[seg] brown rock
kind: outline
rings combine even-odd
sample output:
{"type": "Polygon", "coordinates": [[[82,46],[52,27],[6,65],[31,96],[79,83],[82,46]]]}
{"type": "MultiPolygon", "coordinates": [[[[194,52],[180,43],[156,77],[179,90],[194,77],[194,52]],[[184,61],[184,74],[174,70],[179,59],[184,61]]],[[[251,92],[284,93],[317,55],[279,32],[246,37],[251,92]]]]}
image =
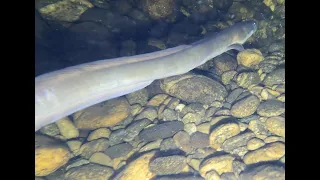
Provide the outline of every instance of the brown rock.
{"type": "Polygon", "coordinates": [[[111,127],[115,125],[129,116],[131,112],[130,105],[126,99],[122,97],[121,98],[113,99],[87,108],[83,110],[77,112],[73,114],[74,122],[77,128],[80,129],[95,129],[103,127],[111,127]]]}

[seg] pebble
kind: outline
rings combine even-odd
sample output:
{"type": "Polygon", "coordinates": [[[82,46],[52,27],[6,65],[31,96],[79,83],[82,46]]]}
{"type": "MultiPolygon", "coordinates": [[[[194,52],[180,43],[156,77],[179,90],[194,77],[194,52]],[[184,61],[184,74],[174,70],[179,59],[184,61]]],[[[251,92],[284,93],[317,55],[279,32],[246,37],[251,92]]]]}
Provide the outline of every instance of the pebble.
{"type": "Polygon", "coordinates": [[[242,118],[247,117],[253,114],[257,109],[260,103],[260,101],[258,97],[254,95],[251,95],[251,96],[244,98],[234,104],[231,108],[231,112],[232,116],[239,118],[242,118]]]}
{"type": "Polygon", "coordinates": [[[221,76],[221,80],[224,85],[226,85],[230,84],[231,80],[234,78],[237,73],[237,71],[231,70],[232,71],[227,71],[222,74],[221,76]]]}
{"type": "Polygon", "coordinates": [[[125,129],[117,129],[119,130],[112,131],[109,137],[109,145],[112,146],[116,144],[119,144],[123,142],[125,137],[126,133],[125,129]]]}
{"type": "Polygon", "coordinates": [[[129,104],[133,105],[134,104],[140,104],[141,106],[145,106],[148,102],[148,92],[144,87],[143,89],[127,94],[126,97],[129,103],[129,104]]]}
{"type": "Polygon", "coordinates": [[[114,172],[113,169],[108,167],[96,164],[87,164],[78,167],[72,168],[66,172],[65,176],[66,180],[70,180],[87,179],[108,179],[112,176],[114,172]]]}
{"type": "Polygon", "coordinates": [[[247,149],[251,151],[254,150],[258,149],[266,144],[265,143],[263,140],[262,140],[258,138],[254,138],[250,139],[247,143],[247,149]]]}
{"type": "Polygon", "coordinates": [[[259,115],[267,117],[278,116],[285,112],[285,111],[284,103],[278,100],[268,100],[266,101],[261,103],[257,109],[257,112],[259,115]]]}
{"type": "Polygon", "coordinates": [[[284,137],[274,136],[269,136],[265,138],[264,141],[266,143],[270,143],[280,141],[281,142],[285,142],[285,138],[284,137]]]}
{"type": "Polygon", "coordinates": [[[190,161],[186,160],[189,162],[187,162],[191,167],[197,171],[199,171],[201,161],[198,159],[191,159],[190,161]]]}
{"type": "Polygon", "coordinates": [[[140,119],[142,120],[137,120],[135,121],[131,124],[125,129],[125,134],[123,140],[127,142],[132,141],[144,128],[150,124],[151,124],[151,121],[148,119],[140,119]]]}
{"type": "Polygon", "coordinates": [[[178,115],[177,112],[171,109],[168,109],[168,108],[164,110],[162,114],[163,117],[161,118],[165,121],[171,121],[176,120],[178,119],[178,115]]]}
{"type": "Polygon", "coordinates": [[[244,157],[243,159],[244,163],[248,165],[251,164],[262,162],[278,160],[285,154],[285,147],[284,143],[280,142],[276,142],[268,144],[261,148],[247,153],[244,157]]]}
{"type": "Polygon", "coordinates": [[[197,131],[201,132],[202,133],[209,134],[210,133],[210,129],[211,125],[208,121],[207,123],[203,123],[198,125],[197,127],[197,131]]]}
{"type": "Polygon", "coordinates": [[[80,149],[81,155],[83,157],[87,159],[89,159],[93,153],[94,154],[96,152],[100,152],[106,150],[108,148],[109,144],[109,143],[108,139],[102,138],[100,139],[94,140],[86,143],[82,145],[80,149]]]}
{"type": "Polygon", "coordinates": [[[192,103],[188,105],[184,107],[185,108],[181,111],[180,116],[184,116],[189,113],[196,114],[198,114],[201,118],[205,116],[206,110],[202,104],[198,103],[192,103]]]}
{"type": "Polygon", "coordinates": [[[208,147],[209,145],[209,138],[208,134],[203,133],[199,132],[196,132],[192,134],[190,138],[190,143],[193,148],[201,148],[208,147]]]}
{"type": "Polygon", "coordinates": [[[233,173],[229,172],[231,173],[223,173],[220,178],[222,180],[238,180],[237,176],[233,173]]]}
{"type": "Polygon", "coordinates": [[[79,136],[79,131],[74,125],[71,120],[67,117],[65,117],[57,121],[56,122],[56,123],[60,131],[60,134],[66,138],[66,139],[70,139],[75,138],[79,136]]]}
{"type": "Polygon", "coordinates": [[[219,155],[221,156],[216,156],[208,159],[202,162],[200,166],[200,171],[199,171],[202,177],[205,177],[206,173],[212,171],[210,170],[214,170],[220,175],[224,173],[230,172],[234,172],[233,171],[232,163],[235,158],[229,155],[219,155]]]}
{"type": "Polygon", "coordinates": [[[103,152],[108,156],[113,159],[116,158],[120,157],[125,156],[133,149],[133,146],[131,144],[127,143],[121,143],[123,144],[118,144],[110,147],[103,152]]]}
{"type": "Polygon", "coordinates": [[[142,131],[140,132],[139,137],[142,141],[148,142],[160,139],[165,139],[163,138],[171,137],[176,133],[179,131],[184,129],[184,125],[182,122],[178,121],[170,121],[160,124],[156,125],[152,127],[146,128],[142,131]]]}
{"type": "Polygon", "coordinates": [[[172,156],[158,157],[151,161],[149,165],[150,171],[155,174],[158,175],[179,174],[178,173],[182,172],[186,165],[187,165],[186,160],[187,159],[183,156],[175,155],[172,156]]]}
{"type": "Polygon", "coordinates": [[[55,171],[59,168],[65,165],[73,156],[68,147],[64,145],[60,142],[52,138],[42,135],[35,134],[35,176],[45,176],[55,171]]]}
{"type": "Polygon", "coordinates": [[[205,117],[208,118],[214,115],[214,114],[217,110],[217,108],[215,107],[210,107],[206,110],[205,115],[205,117]]]}
{"type": "Polygon", "coordinates": [[[265,179],[280,180],[284,180],[285,178],[285,170],[283,167],[269,164],[264,164],[262,165],[256,166],[252,168],[247,170],[240,174],[239,179],[239,180],[258,179],[265,179]]]}
{"type": "Polygon", "coordinates": [[[235,176],[239,176],[240,173],[245,170],[247,166],[245,166],[247,165],[242,162],[244,161],[235,160],[232,162],[233,172],[237,175],[235,176]]]}
{"type": "Polygon", "coordinates": [[[201,123],[201,122],[203,118],[204,117],[199,114],[195,113],[187,113],[187,114],[183,116],[182,121],[184,124],[190,123],[194,123],[197,124],[201,123]]]}
{"type": "Polygon", "coordinates": [[[71,140],[66,142],[69,148],[74,155],[77,156],[81,154],[80,149],[80,148],[82,144],[82,142],[78,140],[71,140]]]}
{"type": "Polygon", "coordinates": [[[147,107],[149,108],[146,108],[138,115],[133,119],[136,120],[145,119],[145,118],[150,120],[152,121],[158,117],[157,111],[156,109],[152,107],[147,107]]]}
{"type": "Polygon", "coordinates": [[[248,141],[252,138],[256,136],[255,135],[253,132],[249,131],[236,135],[238,136],[234,136],[228,139],[223,143],[221,148],[225,151],[228,152],[230,152],[235,149],[241,147],[246,146],[248,141]]]}
{"type": "Polygon", "coordinates": [[[161,89],[170,95],[180,99],[188,103],[192,103],[196,102],[209,105],[214,101],[218,100],[222,101],[227,96],[227,92],[224,86],[217,81],[207,77],[200,75],[195,75],[186,74],[167,78],[161,80],[161,89]]]}
{"type": "Polygon", "coordinates": [[[153,106],[157,107],[161,105],[165,100],[167,97],[170,97],[166,94],[159,94],[150,99],[147,105],[149,106],[153,106]]]}
{"type": "Polygon", "coordinates": [[[77,128],[80,129],[85,129],[90,130],[105,127],[111,127],[115,125],[125,119],[129,116],[131,112],[130,105],[126,99],[126,98],[121,97],[121,98],[112,99],[102,103],[97,104],[79,111],[73,114],[74,123],[77,128]]]}
{"type": "Polygon", "coordinates": [[[224,53],[214,58],[213,59],[214,66],[213,67],[214,72],[215,72],[219,75],[223,74],[223,73],[231,70],[235,70],[237,67],[237,63],[235,59],[231,56],[227,54],[224,53]]]}
{"type": "Polygon", "coordinates": [[[280,136],[285,137],[285,118],[284,118],[280,116],[274,116],[276,117],[271,117],[266,120],[266,126],[269,131],[274,134],[280,136]]]}
{"type": "Polygon", "coordinates": [[[207,172],[205,176],[205,179],[208,180],[221,180],[219,174],[214,170],[210,170],[212,171],[207,172]]]}
{"type": "Polygon", "coordinates": [[[42,127],[39,131],[44,134],[50,136],[54,137],[55,136],[59,135],[60,133],[60,131],[56,123],[52,123],[50,124],[49,124],[45,126],[42,127]]]}
{"type": "Polygon", "coordinates": [[[128,180],[147,179],[151,179],[156,176],[155,175],[155,174],[150,171],[149,166],[150,161],[155,158],[156,152],[157,151],[152,151],[141,155],[136,159],[131,162],[116,176],[112,179],[124,179],[128,180]]]}
{"type": "Polygon", "coordinates": [[[139,104],[135,104],[131,105],[131,116],[135,116],[140,113],[143,109],[141,105],[139,104]]]}
{"type": "Polygon", "coordinates": [[[184,125],[184,131],[185,131],[190,135],[191,135],[197,131],[197,127],[196,124],[192,123],[188,123],[184,125]]]}
{"type": "Polygon", "coordinates": [[[270,73],[266,76],[263,82],[264,85],[271,87],[274,85],[286,84],[285,83],[285,70],[284,68],[281,68],[277,69],[270,73]]]}
{"type": "Polygon", "coordinates": [[[174,135],[173,138],[174,141],[177,147],[182,150],[186,152],[187,152],[191,151],[190,136],[187,132],[183,131],[180,131],[174,135]]]}
{"type": "Polygon", "coordinates": [[[179,105],[180,101],[180,99],[174,98],[172,98],[167,105],[167,107],[173,110],[179,105]]]}
{"type": "Polygon", "coordinates": [[[240,64],[246,67],[252,68],[253,67],[256,65],[257,65],[264,60],[262,53],[257,49],[247,49],[243,51],[238,53],[237,56],[237,60],[239,65],[240,64]]]}
{"type": "Polygon", "coordinates": [[[179,149],[175,143],[173,138],[166,138],[168,139],[164,139],[161,143],[160,146],[160,150],[165,152],[167,151],[174,152],[178,150],[176,149],[179,149]]]}
{"type": "Polygon", "coordinates": [[[244,90],[241,88],[237,88],[231,91],[233,92],[230,93],[226,99],[226,102],[229,102],[230,104],[234,103],[234,102],[240,95],[244,90]]]}
{"type": "Polygon", "coordinates": [[[142,147],[139,151],[140,152],[144,152],[156,149],[160,149],[161,142],[164,140],[161,139],[159,139],[148,143],[142,147]]]}
{"type": "Polygon", "coordinates": [[[107,128],[101,128],[97,129],[91,132],[88,137],[87,140],[90,141],[102,138],[109,138],[109,137],[111,133],[111,131],[107,128]]]}
{"type": "Polygon", "coordinates": [[[209,139],[210,143],[210,147],[217,150],[220,150],[222,145],[224,142],[226,140],[240,133],[240,127],[235,123],[226,123],[228,124],[223,124],[214,129],[211,133],[209,139]]]}
{"type": "Polygon", "coordinates": [[[113,167],[113,162],[111,158],[107,155],[105,153],[99,152],[94,153],[92,156],[91,156],[89,160],[90,162],[106,166],[111,167],[113,167]]]}
{"type": "Polygon", "coordinates": [[[254,85],[258,85],[261,81],[259,74],[256,72],[243,72],[239,74],[238,74],[236,78],[237,84],[241,87],[245,88],[249,88],[249,87],[254,85]]]}
{"type": "Polygon", "coordinates": [[[251,120],[249,123],[248,129],[249,129],[255,133],[258,138],[264,139],[267,135],[268,134],[268,130],[265,124],[266,123],[264,123],[259,120],[251,120]]]}
{"type": "Polygon", "coordinates": [[[67,166],[65,170],[67,171],[72,168],[81,166],[87,164],[89,164],[91,162],[85,159],[80,159],[78,160],[77,160],[69,165],[67,166]]]}

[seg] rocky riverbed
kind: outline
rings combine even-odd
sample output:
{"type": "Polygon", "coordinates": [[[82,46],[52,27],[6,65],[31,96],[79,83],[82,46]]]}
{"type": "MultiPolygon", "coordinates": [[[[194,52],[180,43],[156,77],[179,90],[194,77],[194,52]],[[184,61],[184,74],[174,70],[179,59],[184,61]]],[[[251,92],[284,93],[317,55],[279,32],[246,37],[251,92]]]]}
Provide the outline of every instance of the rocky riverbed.
{"type": "MultiPolygon", "coordinates": [[[[54,123],[41,128],[35,135],[35,179],[50,180],[106,179],[137,180],[153,179],[166,180],[237,180],[264,179],[285,180],[285,59],[284,36],[284,0],[266,0],[262,3],[225,0],[200,1],[196,5],[191,1],[183,0],[179,3],[173,0],[158,1],[154,0],[145,0],[133,6],[135,0],[110,1],[106,0],[63,0],[47,1],[41,0],[36,2],[36,7],[49,24],[61,28],[68,28],[68,33],[73,32],[70,38],[81,37],[78,42],[90,44],[100,48],[110,47],[108,53],[100,53],[97,57],[109,58],[153,51],[193,41],[232,24],[238,20],[255,19],[260,27],[246,45],[246,50],[239,53],[229,52],[218,56],[192,71],[185,74],[155,81],[148,87],[124,96],[100,103],[77,112],[54,123]],[[150,26],[149,38],[142,42],[126,39],[119,42],[120,51],[110,45],[112,37],[120,33],[127,38],[133,31],[128,31],[150,26]],[[114,19],[121,19],[121,23],[117,23],[114,19]],[[97,44],[103,40],[104,44],[97,44]]],[[[66,57],[78,57],[81,52],[66,53],[66,57]]],[[[77,60],[79,64],[85,61],[77,60]]]]}

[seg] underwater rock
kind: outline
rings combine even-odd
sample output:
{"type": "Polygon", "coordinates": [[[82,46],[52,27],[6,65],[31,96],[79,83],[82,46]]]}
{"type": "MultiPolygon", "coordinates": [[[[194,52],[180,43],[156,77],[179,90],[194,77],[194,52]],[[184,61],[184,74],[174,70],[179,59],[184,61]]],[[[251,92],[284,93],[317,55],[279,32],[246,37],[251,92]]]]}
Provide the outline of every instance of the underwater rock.
{"type": "Polygon", "coordinates": [[[248,129],[249,129],[255,133],[257,137],[263,139],[267,136],[268,132],[268,130],[265,123],[259,120],[251,120],[249,123],[248,129]]]}
{"type": "Polygon", "coordinates": [[[129,103],[129,104],[133,105],[131,104],[140,104],[142,106],[146,105],[148,100],[148,92],[144,87],[143,89],[127,94],[126,97],[129,103]]]}
{"type": "Polygon", "coordinates": [[[239,179],[240,180],[246,180],[255,178],[262,179],[282,180],[285,179],[285,170],[283,167],[269,164],[265,165],[262,165],[256,166],[247,170],[240,174],[239,179]]]}
{"type": "Polygon", "coordinates": [[[175,155],[171,155],[173,156],[158,157],[151,161],[149,165],[150,171],[154,173],[155,174],[160,175],[177,174],[183,171],[183,170],[187,164],[186,162],[186,158],[183,156],[175,155]]]}
{"type": "Polygon", "coordinates": [[[285,69],[283,68],[279,68],[281,69],[277,69],[266,76],[263,82],[264,85],[269,86],[270,86],[270,87],[274,85],[285,84],[285,69]]]}
{"type": "Polygon", "coordinates": [[[70,180],[87,179],[109,179],[112,175],[114,171],[113,170],[113,169],[108,167],[96,164],[88,164],[73,168],[72,168],[66,172],[65,176],[66,180],[70,180]]]}
{"type": "Polygon", "coordinates": [[[110,147],[104,151],[106,155],[113,159],[116,158],[120,157],[125,156],[133,149],[133,146],[131,144],[127,143],[121,143],[123,144],[118,144],[110,147]]]}
{"type": "Polygon", "coordinates": [[[243,66],[251,68],[263,61],[264,58],[260,50],[256,49],[247,49],[243,51],[238,53],[237,56],[237,58],[238,64],[244,65],[243,66]]]}
{"type": "Polygon", "coordinates": [[[109,137],[111,133],[111,131],[107,128],[101,128],[97,129],[91,132],[88,137],[87,140],[90,141],[102,138],[109,138],[109,137]]]}
{"type": "Polygon", "coordinates": [[[35,134],[35,176],[44,176],[48,175],[64,165],[69,161],[69,159],[73,157],[72,153],[70,152],[68,147],[63,144],[63,142],[47,137],[47,136],[35,134]]]}
{"type": "Polygon", "coordinates": [[[142,3],[143,10],[149,14],[153,19],[160,19],[165,18],[172,14],[174,10],[175,6],[175,0],[160,0],[162,1],[156,0],[144,0],[140,3],[142,3]]]}
{"type": "Polygon", "coordinates": [[[149,107],[145,108],[142,112],[139,112],[141,113],[134,118],[135,122],[136,120],[145,119],[145,118],[151,120],[151,121],[155,120],[158,116],[157,111],[155,108],[151,107],[149,107]]]}
{"type": "Polygon", "coordinates": [[[180,131],[174,135],[173,138],[174,141],[177,147],[183,151],[188,153],[188,152],[192,151],[191,150],[190,135],[187,132],[183,131],[180,131]]]}
{"type": "Polygon", "coordinates": [[[109,143],[108,139],[102,138],[100,139],[94,140],[86,143],[82,145],[80,149],[81,155],[83,157],[87,159],[89,159],[93,153],[94,154],[96,152],[100,152],[105,150],[109,147],[109,143]]]}
{"type": "Polygon", "coordinates": [[[202,177],[206,177],[205,176],[206,173],[212,171],[210,170],[215,170],[220,176],[222,173],[233,172],[232,163],[235,158],[229,155],[219,155],[221,156],[216,156],[208,159],[201,163],[200,167],[200,171],[199,171],[202,177]]]}
{"type": "Polygon", "coordinates": [[[274,116],[276,117],[271,117],[266,120],[266,126],[269,131],[274,134],[280,136],[285,137],[285,118],[284,118],[280,116],[274,116]]]}
{"type": "Polygon", "coordinates": [[[104,127],[111,127],[115,125],[129,116],[130,114],[131,108],[130,110],[130,105],[126,99],[127,98],[120,97],[122,98],[118,98],[106,101],[92,106],[79,111],[73,114],[74,123],[78,129],[88,129],[90,130],[99,128],[104,127]]]}
{"type": "Polygon", "coordinates": [[[51,3],[46,3],[48,4],[44,6],[42,5],[38,6],[38,9],[42,16],[46,19],[55,21],[66,22],[73,22],[79,20],[80,16],[89,8],[93,8],[93,4],[90,2],[86,0],[62,0],[57,2],[51,3]]]}
{"type": "Polygon", "coordinates": [[[214,66],[213,67],[213,71],[217,73],[219,75],[223,74],[225,72],[233,70],[236,70],[237,66],[237,61],[230,55],[224,53],[214,58],[213,59],[214,66]]]}
{"type": "Polygon", "coordinates": [[[240,87],[247,88],[248,88],[254,85],[258,85],[261,82],[259,74],[256,72],[243,72],[239,74],[238,74],[236,79],[237,83],[240,87]]]}
{"type": "Polygon", "coordinates": [[[137,120],[131,123],[125,130],[125,134],[123,140],[127,142],[132,141],[140,132],[141,131],[147,126],[152,123],[151,122],[151,121],[147,119],[143,119],[141,120],[137,120]]]}
{"type": "Polygon", "coordinates": [[[196,132],[192,134],[190,138],[190,143],[193,148],[201,148],[208,147],[209,145],[209,135],[201,132],[196,132]]]}
{"type": "Polygon", "coordinates": [[[155,158],[156,152],[157,151],[152,151],[141,155],[136,159],[128,164],[126,168],[119,173],[114,179],[124,179],[128,180],[147,179],[151,179],[156,175],[150,171],[149,166],[150,161],[155,158]]]}
{"type": "Polygon", "coordinates": [[[280,142],[275,142],[273,143],[267,144],[261,148],[257,149],[258,150],[251,151],[246,154],[243,159],[244,163],[248,165],[249,164],[253,164],[261,162],[271,161],[278,160],[285,154],[285,147],[284,143],[280,142]]]}
{"type": "Polygon", "coordinates": [[[106,166],[111,167],[113,167],[113,162],[111,158],[107,155],[101,152],[97,152],[95,153],[91,156],[89,160],[90,162],[106,166]]]}
{"type": "Polygon", "coordinates": [[[176,97],[189,103],[194,103],[196,102],[209,105],[215,101],[222,101],[227,96],[227,92],[224,86],[218,82],[205,76],[199,75],[183,74],[185,75],[181,75],[172,77],[161,80],[161,89],[170,95],[176,97]]]}
{"type": "Polygon", "coordinates": [[[248,141],[252,138],[256,136],[255,135],[254,133],[249,131],[249,132],[242,133],[228,139],[223,143],[221,148],[225,151],[228,152],[230,152],[235,149],[241,147],[246,146],[248,141]]]}
{"type": "Polygon", "coordinates": [[[71,120],[67,117],[65,117],[57,121],[56,122],[56,123],[60,131],[60,134],[66,138],[67,139],[77,138],[79,135],[79,131],[74,125],[71,120]]]}
{"type": "Polygon", "coordinates": [[[182,122],[178,121],[171,121],[167,122],[150,127],[143,130],[139,135],[140,139],[143,141],[148,142],[160,139],[165,139],[163,138],[171,137],[176,133],[179,131],[184,129],[184,126],[182,122]]]}
{"type": "Polygon", "coordinates": [[[259,98],[258,99],[255,95],[251,95],[251,96],[246,97],[235,103],[231,108],[231,112],[232,116],[239,118],[242,118],[247,117],[253,114],[257,109],[260,103],[259,98]]]}
{"type": "Polygon", "coordinates": [[[269,99],[271,100],[266,100],[266,101],[261,103],[258,107],[257,109],[257,113],[261,116],[268,117],[276,116],[280,115],[285,112],[284,102],[283,104],[281,101],[277,100],[269,99]]]}
{"type": "Polygon", "coordinates": [[[210,142],[210,147],[217,150],[221,150],[221,147],[224,142],[228,139],[240,133],[240,128],[238,124],[234,123],[227,123],[219,126],[212,130],[212,131],[210,134],[209,140],[210,142]]]}
{"type": "Polygon", "coordinates": [[[251,151],[254,150],[255,150],[265,145],[265,142],[262,140],[258,138],[254,138],[250,139],[247,143],[247,149],[251,151]]]}

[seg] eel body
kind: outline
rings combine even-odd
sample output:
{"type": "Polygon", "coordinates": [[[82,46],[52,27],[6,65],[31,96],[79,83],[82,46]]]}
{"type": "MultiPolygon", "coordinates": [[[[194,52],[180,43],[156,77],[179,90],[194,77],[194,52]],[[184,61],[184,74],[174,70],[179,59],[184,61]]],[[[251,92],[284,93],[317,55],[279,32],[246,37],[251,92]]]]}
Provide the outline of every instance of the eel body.
{"type": "Polygon", "coordinates": [[[189,45],[182,45],[164,50],[145,54],[97,61],[78,65],[40,75],[35,78],[35,131],[46,125],[56,121],[75,112],[98,103],[130,93],[141,89],[149,85],[155,80],[185,73],[195,68],[209,60],[231,49],[235,49],[240,51],[243,49],[242,44],[256,31],[257,27],[255,21],[248,21],[238,23],[227,28],[211,37],[208,37],[189,45]]]}

